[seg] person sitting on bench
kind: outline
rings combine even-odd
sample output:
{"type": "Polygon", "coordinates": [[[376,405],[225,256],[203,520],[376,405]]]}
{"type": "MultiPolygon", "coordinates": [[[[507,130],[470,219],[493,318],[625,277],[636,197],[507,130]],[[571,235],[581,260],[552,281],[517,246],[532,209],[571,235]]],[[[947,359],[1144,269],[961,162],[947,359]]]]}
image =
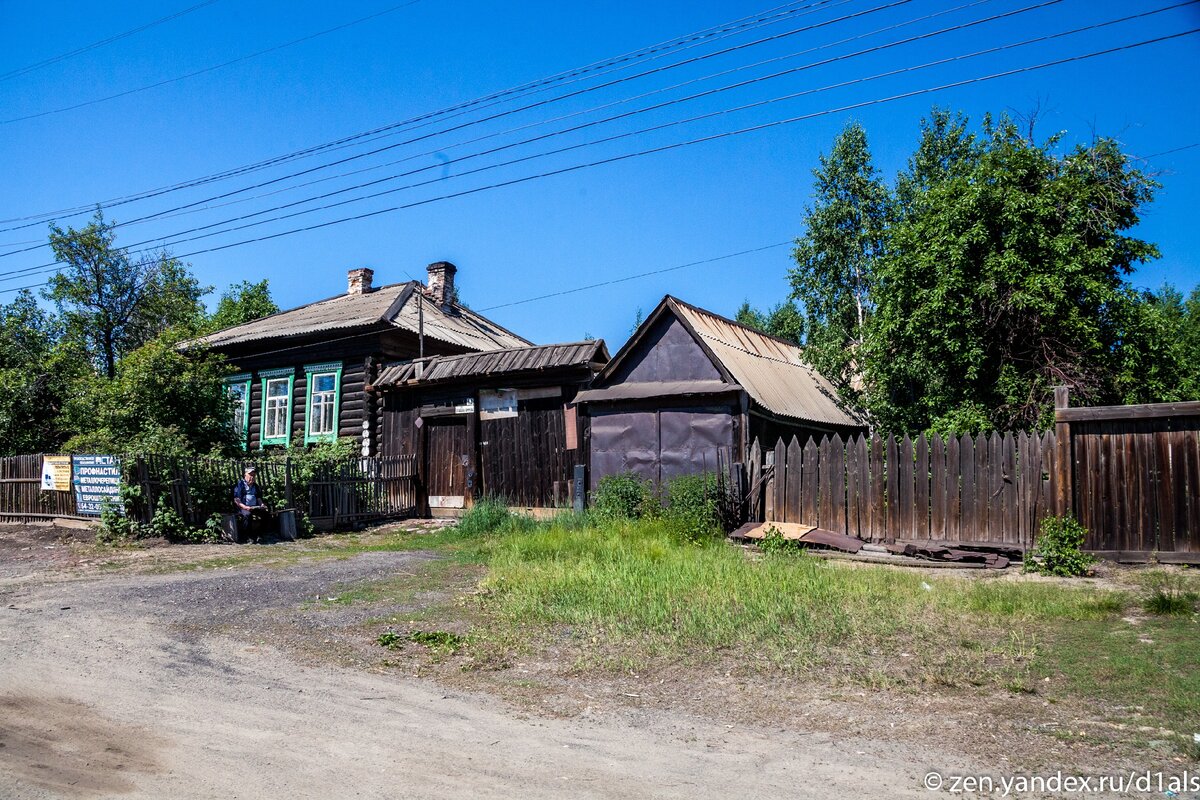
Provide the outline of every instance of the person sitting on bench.
{"type": "Polygon", "coordinates": [[[255,519],[260,520],[270,518],[269,510],[262,500],[259,488],[256,483],[256,469],[252,466],[245,469],[243,479],[239,480],[233,492],[234,503],[238,510],[238,525],[239,533],[249,533],[254,526],[255,519]]]}

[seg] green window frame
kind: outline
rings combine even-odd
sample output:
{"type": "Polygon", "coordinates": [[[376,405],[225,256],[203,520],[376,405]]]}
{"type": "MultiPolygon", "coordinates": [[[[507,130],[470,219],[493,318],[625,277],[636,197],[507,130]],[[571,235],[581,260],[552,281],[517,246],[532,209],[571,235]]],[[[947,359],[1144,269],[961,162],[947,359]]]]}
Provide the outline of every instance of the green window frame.
{"type": "Polygon", "coordinates": [[[334,441],[337,439],[340,419],[340,405],[341,385],[343,366],[341,362],[331,362],[303,366],[307,377],[305,420],[305,444],[334,441]],[[327,382],[332,377],[332,388],[327,382]]]}
{"type": "Polygon", "coordinates": [[[248,445],[250,414],[251,388],[252,376],[248,373],[227,376],[224,381],[227,392],[232,398],[237,391],[241,391],[241,414],[234,413],[230,420],[243,450],[248,450],[248,445]]]}
{"type": "Polygon", "coordinates": [[[262,383],[262,390],[260,404],[260,446],[277,445],[287,446],[290,442],[292,426],[295,368],[282,368],[258,373],[262,383]],[[286,381],[286,395],[270,395],[272,385],[278,386],[286,381]],[[282,416],[286,420],[281,434],[274,427],[282,416]],[[276,401],[283,399],[282,405],[276,401]]]}

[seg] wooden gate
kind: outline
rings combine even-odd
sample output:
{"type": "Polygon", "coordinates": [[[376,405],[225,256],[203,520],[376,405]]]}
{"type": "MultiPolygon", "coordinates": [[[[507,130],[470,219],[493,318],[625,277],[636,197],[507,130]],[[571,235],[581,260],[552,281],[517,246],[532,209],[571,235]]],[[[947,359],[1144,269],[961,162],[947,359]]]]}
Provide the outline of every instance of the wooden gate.
{"type": "Polygon", "coordinates": [[[1152,552],[1162,562],[1200,563],[1200,402],[1138,406],[1057,408],[1056,423],[1069,431],[1071,446],[1071,504],[1080,523],[1089,531],[1087,548],[1108,557],[1123,560],[1143,560],[1152,552]]]}
{"type": "Polygon", "coordinates": [[[463,508],[469,505],[474,476],[470,468],[472,460],[467,418],[460,416],[445,416],[424,418],[425,432],[424,476],[429,508],[463,508]]]}

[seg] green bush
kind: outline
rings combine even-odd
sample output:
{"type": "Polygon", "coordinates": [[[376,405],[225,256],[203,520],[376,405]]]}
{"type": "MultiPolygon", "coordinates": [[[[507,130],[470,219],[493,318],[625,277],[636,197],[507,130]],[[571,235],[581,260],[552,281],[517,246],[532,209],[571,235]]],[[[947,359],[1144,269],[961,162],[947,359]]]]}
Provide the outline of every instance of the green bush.
{"type": "Polygon", "coordinates": [[[764,533],[764,537],[759,544],[760,550],[768,556],[791,555],[800,556],[804,555],[804,548],[798,541],[786,539],[781,531],[773,525],[769,525],[764,533]]]}
{"type": "Polygon", "coordinates": [[[600,520],[605,521],[630,520],[657,515],[659,505],[653,493],[651,483],[630,472],[607,476],[600,480],[592,498],[594,515],[600,520]]]}
{"type": "Polygon", "coordinates": [[[668,504],[664,513],[664,521],[671,532],[685,541],[696,543],[719,536],[723,533],[720,516],[721,488],[715,475],[708,474],[681,476],[669,481],[666,492],[668,504]]]}
{"type": "Polygon", "coordinates": [[[1088,533],[1075,519],[1068,517],[1049,517],[1044,519],[1033,549],[1025,554],[1025,571],[1049,575],[1067,577],[1085,576],[1096,562],[1095,558],[1080,551],[1088,533]]]}
{"type": "Polygon", "coordinates": [[[121,506],[117,503],[106,500],[102,506],[100,518],[100,525],[96,535],[96,543],[110,545],[116,545],[141,537],[141,527],[138,523],[122,513],[121,506]]]}

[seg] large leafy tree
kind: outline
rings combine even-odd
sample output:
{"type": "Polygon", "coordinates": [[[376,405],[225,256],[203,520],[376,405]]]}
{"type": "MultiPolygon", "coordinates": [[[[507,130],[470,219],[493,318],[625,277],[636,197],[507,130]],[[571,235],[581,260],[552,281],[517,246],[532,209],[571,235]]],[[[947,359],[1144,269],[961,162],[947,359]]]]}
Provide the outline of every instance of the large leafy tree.
{"type": "Polygon", "coordinates": [[[74,435],[67,443],[68,449],[123,453],[146,452],[173,454],[231,452],[237,445],[230,421],[231,405],[222,380],[229,370],[221,357],[192,347],[185,352],[178,346],[190,332],[173,328],[122,357],[115,376],[111,380],[99,375],[76,383],[76,391],[63,412],[74,435]]]}
{"type": "Polygon", "coordinates": [[[172,327],[195,329],[204,317],[200,297],[211,289],[200,286],[184,264],[164,250],[135,257],[115,244],[114,224],[106,221],[98,210],[92,221],[79,230],[50,225],[50,246],[63,268],[51,278],[44,296],[56,304],[61,316],[65,336],[81,345],[105,376],[114,379],[120,358],[172,327]]]}
{"type": "MultiPolygon", "coordinates": [[[[963,118],[937,114],[924,125],[919,151],[899,181],[899,217],[888,227],[886,251],[875,261],[872,318],[866,369],[871,409],[884,426],[903,430],[1031,427],[1048,420],[1053,385],[1068,384],[1085,403],[1153,399],[1154,385],[1136,376],[1161,363],[1157,322],[1125,280],[1138,263],[1158,256],[1157,247],[1128,233],[1138,222],[1140,209],[1152,199],[1156,184],[1129,162],[1112,139],[1100,139],[1060,155],[1058,136],[1040,144],[1023,137],[1014,121],[986,119],[979,139],[967,135],[963,118]]],[[[1156,380],[1168,380],[1169,367],[1156,380]]]]}
{"type": "Polygon", "coordinates": [[[68,433],[63,428],[60,418],[61,411],[74,383],[91,370],[81,353],[60,341],[59,326],[54,316],[40,307],[32,294],[26,290],[19,293],[14,301],[0,308],[0,456],[58,450],[68,433]]]}
{"type": "Polygon", "coordinates": [[[794,254],[795,265],[789,272],[793,297],[804,307],[805,357],[840,389],[850,395],[857,381],[867,322],[872,310],[872,292],[876,266],[884,251],[891,199],[887,188],[873,164],[865,131],[859,123],[851,123],[838,135],[828,156],[822,156],[815,177],[815,200],[805,213],[805,234],[797,239],[794,254]]]}
{"type": "Polygon", "coordinates": [[[209,319],[207,327],[211,330],[220,330],[238,325],[277,313],[279,309],[271,295],[267,279],[254,283],[243,281],[232,285],[223,293],[213,314],[209,319]]]}

